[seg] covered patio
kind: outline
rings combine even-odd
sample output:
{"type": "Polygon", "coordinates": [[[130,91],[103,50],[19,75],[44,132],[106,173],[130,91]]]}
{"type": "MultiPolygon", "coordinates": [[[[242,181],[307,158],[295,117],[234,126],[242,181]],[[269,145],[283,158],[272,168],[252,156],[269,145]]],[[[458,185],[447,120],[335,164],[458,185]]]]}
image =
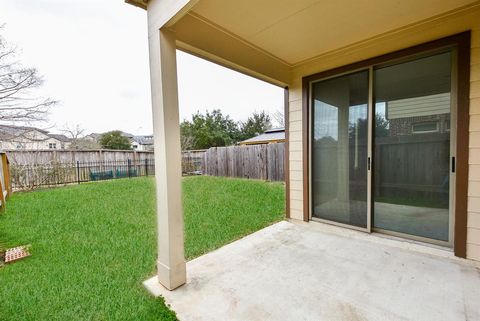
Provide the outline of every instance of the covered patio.
{"type": "Polygon", "coordinates": [[[176,313],[180,320],[251,320],[283,320],[287,321],[294,320],[430,320],[434,321],[480,320],[480,273],[474,264],[455,258],[452,253],[436,247],[427,247],[415,243],[389,239],[375,234],[371,235],[322,224],[293,223],[284,220],[187,263],[188,276],[186,284],[174,291],[169,291],[159,284],[156,277],[144,282],[148,290],[156,296],[161,295],[176,313]]]}
{"type": "MultiPolygon", "coordinates": [[[[480,275],[475,262],[480,261],[480,102],[480,2],[471,0],[343,1],[332,2],[313,0],[290,1],[160,0],[126,0],[147,10],[155,148],[158,226],[158,274],[144,284],[153,294],[162,295],[183,320],[480,320],[480,275]],[[181,205],[181,167],[176,54],[177,49],[187,52],[278,86],[285,88],[286,178],[286,220],[186,264],[184,256],[183,216],[181,205]],[[436,117],[441,113],[453,116],[445,125],[445,153],[437,153],[432,164],[442,161],[440,181],[427,184],[425,180],[416,182],[416,195],[405,193],[404,198],[427,195],[432,199],[429,204],[393,199],[399,189],[412,187],[412,182],[390,185],[390,204],[374,204],[383,201],[374,186],[381,187],[372,173],[377,164],[374,158],[375,94],[382,91],[375,86],[376,71],[399,65],[403,68],[404,80],[394,68],[392,82],[384,81],[384,87],[389,94],[383,106],[407,101],[414,110],[421,110],[411,102],[434,97],[434,108],[421,116],[436,117]],[[329,79],[340,79],[344,85],[334,94],[345,101],[334,103],[342,106],[326,142],[339,147],[333,155],[332,170],[327,169],[324,188],[315,193],[313,134],[312,110],[317,102],[331,102],[312,95],[313,85],[320,83],[325,89],[329,79]],[[356,91],[361,92],[365,137],[358,140],[359,132],[347,122],[351,111],[359,104],[354,98],[356,91]],[[339,213],[330,221],[319,206],[330,199],[339,213]],[[349,143],[358,147],[363,139],[365,151],[349,158],[349,143]],[[407,67],[411,61],[424,61],[426,78],[415,68],[407,67]],[[399,95],[392,91],[398,82],[415,92],[399,95]],[[445,54],[446,77],[436,73],[441,67],[436,61],[445,54]],[[435,202],[434,193],[447,195],[441,209],[435,202]],[[351,167],[358,171],[362,186],[355,191],[355,176],[351,167]],[[445,110],[437,108],[438,95],[446,97],[445,110]],[[353,220],[352,210],[360,211],[362,222],[353,220]],[[419,86],[411,84],[426,83],[433,86],[416,92],[419,86]],[[361,73],[361,81],[347,80],[354,73],[361,73]],[[382,208],[387,213],[375,217],[382,208]],[[325,225],[325,220],[338,226],[325,225]],[[343,223],[341,215],[350,219],[343,223]]],[[[417,166],[423,155],[418,153],[407,173],[420,172],[411,180],[432,175],[432,166],[417,166]]],[[[392,160],[393,167],[383,173],[397,174],[399,167],[392,160]]],[[[402,132],[387,134],[400,143],[402,132]]],[[[407,119],[408,114],[388,117],[407,119]]],[[[407,123],[408,135],[416,135],[407,123]]],[[[422,147],[432,143],[418,135],[423,138],[422,147]]]]}

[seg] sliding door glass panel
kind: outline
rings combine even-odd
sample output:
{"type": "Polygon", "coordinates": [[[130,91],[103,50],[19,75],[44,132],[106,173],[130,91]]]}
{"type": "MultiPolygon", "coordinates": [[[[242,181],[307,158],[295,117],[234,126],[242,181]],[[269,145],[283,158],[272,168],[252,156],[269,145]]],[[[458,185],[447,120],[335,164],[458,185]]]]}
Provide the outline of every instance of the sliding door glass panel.
{"type": "Polygon", "coordinates": [[[374,125],[374,176],[373,180],[374,210],[373,223],[376,228],[444,241],[448,241],[449,233],[449,195],[451,88],[451,53],[447,52],[387,67],[376,69],[374,73],[375,114],[374,125]]]}
{"type": "Polygon", "coordinates": [[[323,219],[364,228],[367,228],[367,181],[368,105],[368,71],[363,71],[318,82],[312,84],[312,183],[312,216],[323,219]]]}

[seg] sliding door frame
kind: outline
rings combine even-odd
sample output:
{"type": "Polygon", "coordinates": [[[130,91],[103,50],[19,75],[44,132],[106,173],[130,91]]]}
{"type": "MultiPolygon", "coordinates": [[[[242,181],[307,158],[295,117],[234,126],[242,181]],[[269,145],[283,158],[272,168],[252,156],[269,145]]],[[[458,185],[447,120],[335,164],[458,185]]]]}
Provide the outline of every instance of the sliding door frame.
{"type": "MultiPolygon", "coordinates": [[[[369,70],[369,103],[368,107],[369,127],[369,151],[370,163],[373,159],[373,149],[371,137],[374,133],[372,128],[374,107],[373,102],[373,67],[386,64],[413,59],[424,54],[434,53],[444,50],[455,48],[457,63],[452,69],[456,72],[456,80],[452,87],[452,91],[456,90],[453,102],[456,106],[456,137],[452,137],[455,141],[455,154],[456,159],[455,172],[454,190],[452,197],[454,201],[454,228],[450,223],[451,233],[453,229],[453,247],[455,256],[466,258],[467,211],[468,170],[469,106],[470,58],[470,30],[462,33],[383,55],[318,73],[303,78],[303,92],[302,96],[303,108],[303,175],[304,221],[312,220],[311,174],[311,129],[312,125],[311,112],[311,84],[318,81],[339,76],[361,70],[369,70]]],[[[369,182],[367,207],[369,211],[367,217],[369,217],[368,226],[371,227],[372,207],[371,209],[373,172],[371,167],[367,173],[369,182]]],[[[369,229],[357,228],[344,224],[335,224],[351,228],[359,229],[369,232],[369,229]]]]}

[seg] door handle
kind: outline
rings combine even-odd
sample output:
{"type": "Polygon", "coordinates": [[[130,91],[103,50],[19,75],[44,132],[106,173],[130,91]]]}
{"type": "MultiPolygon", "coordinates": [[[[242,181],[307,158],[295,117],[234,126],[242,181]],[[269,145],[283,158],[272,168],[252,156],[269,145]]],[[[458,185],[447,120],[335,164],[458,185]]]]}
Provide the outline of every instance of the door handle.
{"type": "Polygon", "coordinates": [[[371,167],[371,159],[369,156],[367,159],[367,170],[370,171],[371,167]]]}
{"type": "Polygon", "coordinates": [[[452,157],[452,160],[451,165],[452,163],[451,167],[452,165],[451,172],[454,173],[455,173],[456,164],[455,163],[455,157],[452,157]]]}

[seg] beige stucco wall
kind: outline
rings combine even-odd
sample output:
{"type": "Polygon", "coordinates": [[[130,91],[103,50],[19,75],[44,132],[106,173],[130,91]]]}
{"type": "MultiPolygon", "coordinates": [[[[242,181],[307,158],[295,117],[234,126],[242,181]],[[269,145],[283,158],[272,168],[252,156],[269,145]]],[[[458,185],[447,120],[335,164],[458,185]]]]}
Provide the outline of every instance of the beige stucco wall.
{"type": "Polygon", "coordinates": [[[443,15],[381,35],[329,53],[302,64],[294,67],[292,74],[289,99],[290,105],[289,118],[290,142],[290,217],[299,220],[303,219],[302,123],[302,77],[326,70],[366,59],[468,30],[472,31],[471,53],[470,128],[470,137],[468,207],[467,258],[480,261],[480,9],[476,8],[443,15]]]}

